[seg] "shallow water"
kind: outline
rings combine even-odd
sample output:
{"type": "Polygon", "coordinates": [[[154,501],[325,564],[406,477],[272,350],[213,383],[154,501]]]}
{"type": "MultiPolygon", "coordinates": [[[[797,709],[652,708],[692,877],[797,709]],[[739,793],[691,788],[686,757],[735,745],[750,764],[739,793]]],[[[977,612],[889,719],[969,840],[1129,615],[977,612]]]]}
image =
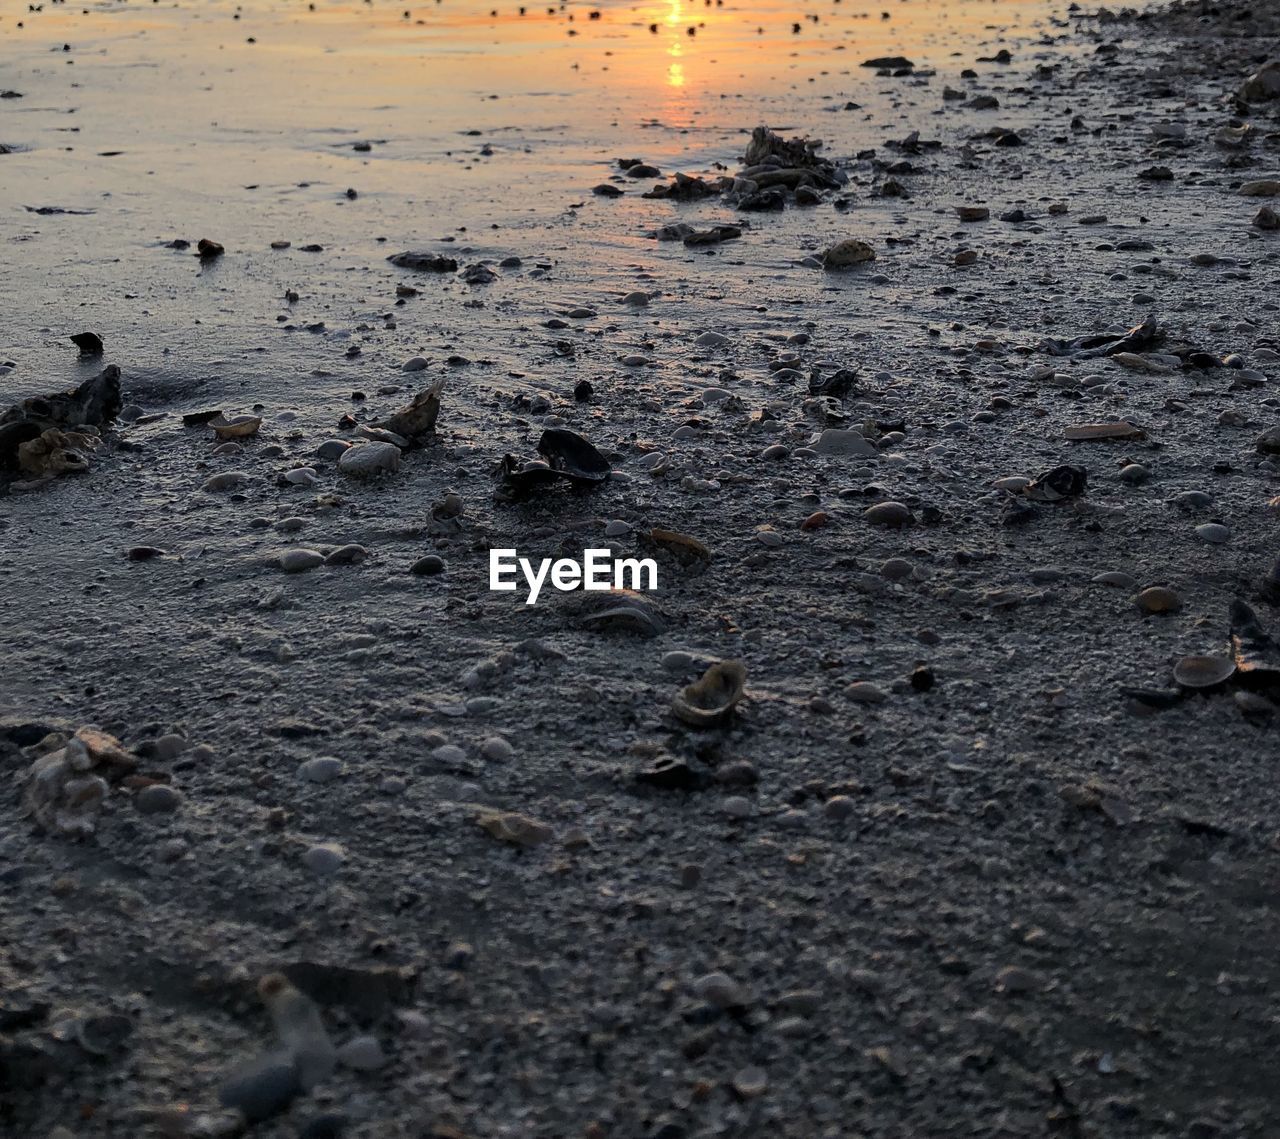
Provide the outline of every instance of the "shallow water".
{"type": "MultiPolygon", "coordinates": [[[[619,154],[692,173],[734,168],[749,130],[759,122],[827,138],[830,152],[842,156],[931,124],[898,105],[905,84],[941,84],[980,56],[1017,43],[1024,72],[1030,49],[1061,36],[1067,22],[1042,0],[863,3],[628,3],[519,9],[453,1],[414,9],[345,4],[253,4],[146,5],[117,3],[26,12],[16,3],[0,22],[0,85],[24,96],[0,101],[0,140],[16,150],[1,157],[4,337],[0,357],[22,366],[0,380],[0,395],[11,396],[79,374],[64,337],[85,326],[101,332],[118,363],[171,372],[196,367],[210,383],[264,387],[271,380],[345,364],[352,340],[366,349],[361,364],[430,346],[440,327],[383,329],[396,273],[384,263],[387,252],[449,242],[465,260],[513,255],[554,267],[522,279],[528,303],[592,303],[673,273],[700,295],[721,290],[720,258],[739,260],[762,275],[737,284],[785,303],[811,303],[818,283],[778,280],[808,230],[805,212],[770,220],[769,235],[709,257],[654,243],[642,235],[680,211],[669,203],[642,201],[638,184],[619,202],[592,198],[590,187],[616,174],[619,154]],[[859,64],[870,56],[906,54],[936,78],[884,79],[859,64]],[[178,236],[220,240],[229,256],[211,267],[165,247],[178,236]],[[27,212],[42,206],[89,212],[49,216],[27,212]],[[298,306],[282,304],[287,287],[303,294],[298,306]],[[291,331],[322,320],[322,335],[291,331]],[[294,242],[287,252],[269,249],[277,238],[294,242]]],[[[505,299],[502,281],[481,293],[494,316],[480,331],[490,349],[505,299]]],[[[459,334],[434,339],[435,346],[477,352],[459,334]]],[[[892,322],[892,296],[861,315],[892,322]]],[[[466,293],[451,282],[425,282],[431,292],[466,293]]],[[[700,223],[716,219],[719,206],[696,206],[700,223]]],[[[528,363],[515,342],[507,364],[528,363]]]]}

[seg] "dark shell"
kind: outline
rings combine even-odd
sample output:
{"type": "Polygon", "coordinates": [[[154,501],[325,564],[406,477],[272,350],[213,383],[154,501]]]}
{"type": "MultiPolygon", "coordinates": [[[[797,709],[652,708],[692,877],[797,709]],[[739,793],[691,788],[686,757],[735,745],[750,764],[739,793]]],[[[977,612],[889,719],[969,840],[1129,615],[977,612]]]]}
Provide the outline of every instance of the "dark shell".
{"type": "Polygon", "coordinates": [[[820,396],[843,397],[856,390],[857,373],[851,369],[842,368],[825,377],[816,371],[810,376],[809,391],[811,395],[820,396]]]}
{"type": "Polygon", "coordinates": [[[1114,355],[1121,352],[1137,352],[1152,346],[1161,336],[1156,320],[1149,318],[1119,337],[1108,334],[1083,336],[1067,341],[1048,339],[1041,346],[1053,356],[1075,356],[1083,359],[1114,355]]]}
{"type": "Polygon", "coordinates": [[[500,463],[497,470],[499,480],[498,495],[512,501],[522,499],[558,480],[561,476],[546,464],[538,462],[523,464],[512,455],[506,455],[500,463]]]}
{"type": "Polygon", "coordinates": [[[1026,487],[1024,491],[1027,497],[1039,502],[1058,502],[1083,495],[1087,486],[1087,471],[1081,467],[1064,465],[1055,468],[1041,475],[1026,487]]]}
{"type": "Polygon", "coordinates": [[[657,758],[650,766],[636,773],[635,778],[638,783],[668,790],[691,791],[701,790],[711,781],[708,773],[694,769],[685,761],[668,756],[657,758]]]}
{"type": "Polygon", "coordinates": [[[546,460],[551,469],[580,485],[595,485],[608,479],[611,469],[610,464],[588,440],[574,432],[563,428],[548,428],[543,432],[536,449],[546,460]]]}

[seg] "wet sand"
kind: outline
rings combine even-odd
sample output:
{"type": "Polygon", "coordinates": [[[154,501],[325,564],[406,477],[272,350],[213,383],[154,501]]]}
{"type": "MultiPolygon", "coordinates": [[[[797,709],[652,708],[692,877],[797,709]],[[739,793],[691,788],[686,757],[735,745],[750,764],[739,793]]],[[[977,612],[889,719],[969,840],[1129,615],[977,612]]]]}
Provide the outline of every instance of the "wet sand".
{"type": "Polygon", "coordinates": [[[1280,495],[1276,235],[1247,185],[1280,178],[1276,99],[1235,97],[1277,46],[1274,17],[1233,4],[1123,17],[1031,4],[841,5],[532,9],[347,7],[113,6],[0,13],[0,100],[1,408],[120,367],[124,407],[84,472],[37,485],[8,471],[0,507],[0,762],[10,787],[0,822],[0,1123],[22,1136],[235,1135],[250,1086],[262,1106],[253,1135],[510,1139],[1270,1136],[1280,894],[1274,646],[1248,641],[1226,682],[1193,694],[1172,673],[1187,655],[1230,661],[1233,602],[1280,637],[1280,495]],[[660,558],[660,589],[603,618],[590,595],[549,593],[534,606],[487,588],[490,548],[558,558],[590,546],[660,558]],[[758,125],[826,141],[810,204],[751,211],[731,179],[758,125]],[[506,500],[493,467],[561,426],[590,439],[613,470],[607,482],[506,500]],[[414,395],[441,379],[439,420],[379,477],[356,479],[336,460],[414,395]],[[83,745],[96,787],[62,830],[31,773],[90,723],[116,736],[129,756],[83,745]],[[672,711],[682,688],[723,659],[743,662],[746,694],[726,723],[700,730],[672,711]],[[182,416],[218,410],[262,418],[260,430],[228,446],[182,416]],[[642,197],[680,171],[717,188],[698,202],[642,197]],[[412,249],[455,258],[457,271],[413,272],[386,259],[412,249]],[[676,224],[742,232],[710,246],[651,236],[676,224]],[[847,238],[867,243],[874,261],[824,268],[824,252],[847,238]],[[674,557],[662,529],[690,535],[710,557],[674,557]],[[1110,356],[1072,340],[1115,337],[1147,327],[1110,356]],[[99,333],[106,354],[80,359],[69,335],[99,333]],[[1118,438],[1072,443],[1071,432],[1101,422],[1118,438]],[[616,160],[635,157],[662,177],[627,177],[616,160]],[[863,60],[900,54],[912,68],[866,68],[863,60]],[[300,1056],[326,1073],[303,1092],[300,1056]],[[852,372],[841,396],[815,390],[852,372]]]}

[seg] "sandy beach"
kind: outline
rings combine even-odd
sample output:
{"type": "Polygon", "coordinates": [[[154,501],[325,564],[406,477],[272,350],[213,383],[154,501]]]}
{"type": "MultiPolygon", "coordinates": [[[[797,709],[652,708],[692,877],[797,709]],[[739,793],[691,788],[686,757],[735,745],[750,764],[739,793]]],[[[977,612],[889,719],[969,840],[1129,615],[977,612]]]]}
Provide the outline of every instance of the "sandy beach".
{"type": "Polygon", "coordinates": [[[1280,10],[1239,1],[1102,9],[1038,0],[560,5],[54,4],[0,6],[0,874],[0,1133],[22,1138],[353,1139],[1274,1139],[1280,1132],[1273,1059],[1280,1018],[1280,112],[1280,10]],[[655,590],[492,589],[491,551],[570,562],[591,549],[656,565],[655,590]]]}

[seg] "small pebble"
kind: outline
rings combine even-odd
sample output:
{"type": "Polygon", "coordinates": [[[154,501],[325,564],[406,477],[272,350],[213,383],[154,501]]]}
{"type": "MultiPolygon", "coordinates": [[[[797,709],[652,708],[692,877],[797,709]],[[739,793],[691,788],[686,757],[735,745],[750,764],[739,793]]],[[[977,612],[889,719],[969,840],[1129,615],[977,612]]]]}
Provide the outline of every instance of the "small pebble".
{"type": "Polygon", "coordinates": [[[278,557],[278,563],[281,569],[288,573],[297,573],[306,571],[323,564],[325,560],[325,556],[314,550],[298,548],[285,551],[278,557]]]}
{"type": "Polygon", "coordinates": [[[387,1058],[376,1038],[366,1035],[353,1038],[337,1049],[337,1059],[340,1064],[353,1070],[369,1072],[378,1070],[386,1065],[387,1058]]]}
{"type": "Polygon", "coordinates": [[[1180,597],[1174,590],[1161,586],[1152,586],[1139,593],[1135,599],[1137,606],[1143,611],[1150,614],[1167,613],[1173,613],[1181,610],[1182,602],[1180,597]]]}
{"type": "Polygon", "coordinates": [[[142,814],[164,814],[176,812],[184,800],[180,791],[166,784],[153,784],[138,791],[134,798],[135,807],[142,814]]]}
{"type": "Polygon", "coordinates": [[[302,856],[302,864],[315,875],[325,877],[335,874],[347,860],[342,847],[336,844],[317,844],[308,848],[302,856]]]}
{"type": "Polygon", "coordinates": [[[322,756],[307,760],[300,764],[297,770],[297,776],[307,782],[318,783],[327,783],[337,778],[342,773],[343,765],[339,758],[328,756],[322,756]]]}
{"type": "Polygon", "coordinates": [[[410,568],[410,573],[420,576],[433,576],[443,573],[447,567],[443,558],[434,554],[429,554],[417,560],[410,568]]]}

